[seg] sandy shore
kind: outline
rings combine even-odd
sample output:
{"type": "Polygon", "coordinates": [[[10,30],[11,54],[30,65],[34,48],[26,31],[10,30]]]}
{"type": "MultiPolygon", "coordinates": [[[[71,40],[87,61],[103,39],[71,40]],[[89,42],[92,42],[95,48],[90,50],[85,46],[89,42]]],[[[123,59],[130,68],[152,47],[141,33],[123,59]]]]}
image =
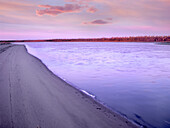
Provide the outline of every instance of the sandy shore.
{"type": "Polygon", "coordinates": [[[95,100],[71,86],[56,76],[50,71],[47,68],[40,60],[31,55],[27,53],[25,46],[11,45],[0,45],[0,128],[52,128],[138,128],[130,122],[119,115],[111,111],[95,101],[95,100]]]}

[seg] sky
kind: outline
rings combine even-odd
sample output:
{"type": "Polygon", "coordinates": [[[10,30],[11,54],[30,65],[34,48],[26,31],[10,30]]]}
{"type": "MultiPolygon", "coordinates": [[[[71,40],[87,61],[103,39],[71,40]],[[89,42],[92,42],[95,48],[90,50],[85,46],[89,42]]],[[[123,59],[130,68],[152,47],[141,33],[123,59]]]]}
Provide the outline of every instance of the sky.
{"type": "Polygon", "coordinates": [[[139,36],[159,36],[170,35],[170,0],[0,0],[0,40],[15,39],[32,39],[73,38],[89,38],[116,37],[139,36]]]}

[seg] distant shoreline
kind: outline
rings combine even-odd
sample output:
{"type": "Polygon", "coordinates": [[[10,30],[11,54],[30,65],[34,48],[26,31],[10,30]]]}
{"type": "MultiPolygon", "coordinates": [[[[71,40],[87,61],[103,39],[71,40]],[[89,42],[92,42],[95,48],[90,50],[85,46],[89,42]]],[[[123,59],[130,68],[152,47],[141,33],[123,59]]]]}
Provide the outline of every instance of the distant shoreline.
{"type": "Polygon", "coordinates": [[[87,38],[71,39],[43,39],[27,40],[0,40],[0,43],[4,43],[17,42],[163,42],[170,43],[170,36],[141,36],[137,37],[120,37],[104,38],[87,38]]]}

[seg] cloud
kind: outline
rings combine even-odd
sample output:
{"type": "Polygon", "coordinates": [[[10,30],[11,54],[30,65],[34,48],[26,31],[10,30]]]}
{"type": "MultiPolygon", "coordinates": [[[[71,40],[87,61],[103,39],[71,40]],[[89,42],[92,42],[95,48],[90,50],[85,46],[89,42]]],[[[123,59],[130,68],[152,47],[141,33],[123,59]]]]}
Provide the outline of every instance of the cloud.
{"type": "Polygon", "coordinates": [[[105,20],[93,20],[95,21],[87,22],[83,22],[83,24],[87,25],[91,24],[89,25],[102,25],[111,23],[105,20]]]}
{"type": "Polygon", "coordinates": [[[80,12],[83,7],[77,4],[66,4],[63,6],[58,6],[44,5],[39,5],[38,7],[46,8],[47,9],[40,10],[36,10],[36,14],[40,16],[45,15],[50,15],[54,16],[64,13],[71,13],[80,12]]]}
{"type": "Polygon", "coordinates": [[[99,10],[93,6],[91,6],[91,3],[95,1],[91,0],[65,0],[65,2],[71,2],[75,4],[77,4],[84,7],[84,8],[88,8],[87,9],[86,11],[90,13],[94,13],[99,10]]]}
{"type": "Polygon", "coordinates": [[[97,10],[97,8],[93,7],[89,7],[87,10],[87,12],[91,13],[95,13],[97,10]]]}

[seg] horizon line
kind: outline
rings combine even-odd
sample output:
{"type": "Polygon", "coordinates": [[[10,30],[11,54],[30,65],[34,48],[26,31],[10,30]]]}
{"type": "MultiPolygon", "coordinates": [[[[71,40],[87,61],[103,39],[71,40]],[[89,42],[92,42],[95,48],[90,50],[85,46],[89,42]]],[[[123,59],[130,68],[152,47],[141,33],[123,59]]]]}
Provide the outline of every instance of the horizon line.
{"type": "Polygon", "coordinates": [[[5,40],[1,39],[3,40],[0,39],[0,42],[7,41],[25,41],[29,40],[29,41],[44,40],[76,40],[80,39],[84,40],[89,39],[104,39],[119,38],[134,38],[139,37],[137,38],[142,37],[170,37],[170,35],[162,35],[164,36],[160,35],[162,36],[156,35],[158,36],[119,36],[115,37],[117,36],[113,37],[115,36],[111,37],[100,37],[92,38],[94,37],[90,38],[82,38],[84,37],[80,38],[50,38],[36,39],[8,39],[10,40],[6,39],[5,40]]]}

